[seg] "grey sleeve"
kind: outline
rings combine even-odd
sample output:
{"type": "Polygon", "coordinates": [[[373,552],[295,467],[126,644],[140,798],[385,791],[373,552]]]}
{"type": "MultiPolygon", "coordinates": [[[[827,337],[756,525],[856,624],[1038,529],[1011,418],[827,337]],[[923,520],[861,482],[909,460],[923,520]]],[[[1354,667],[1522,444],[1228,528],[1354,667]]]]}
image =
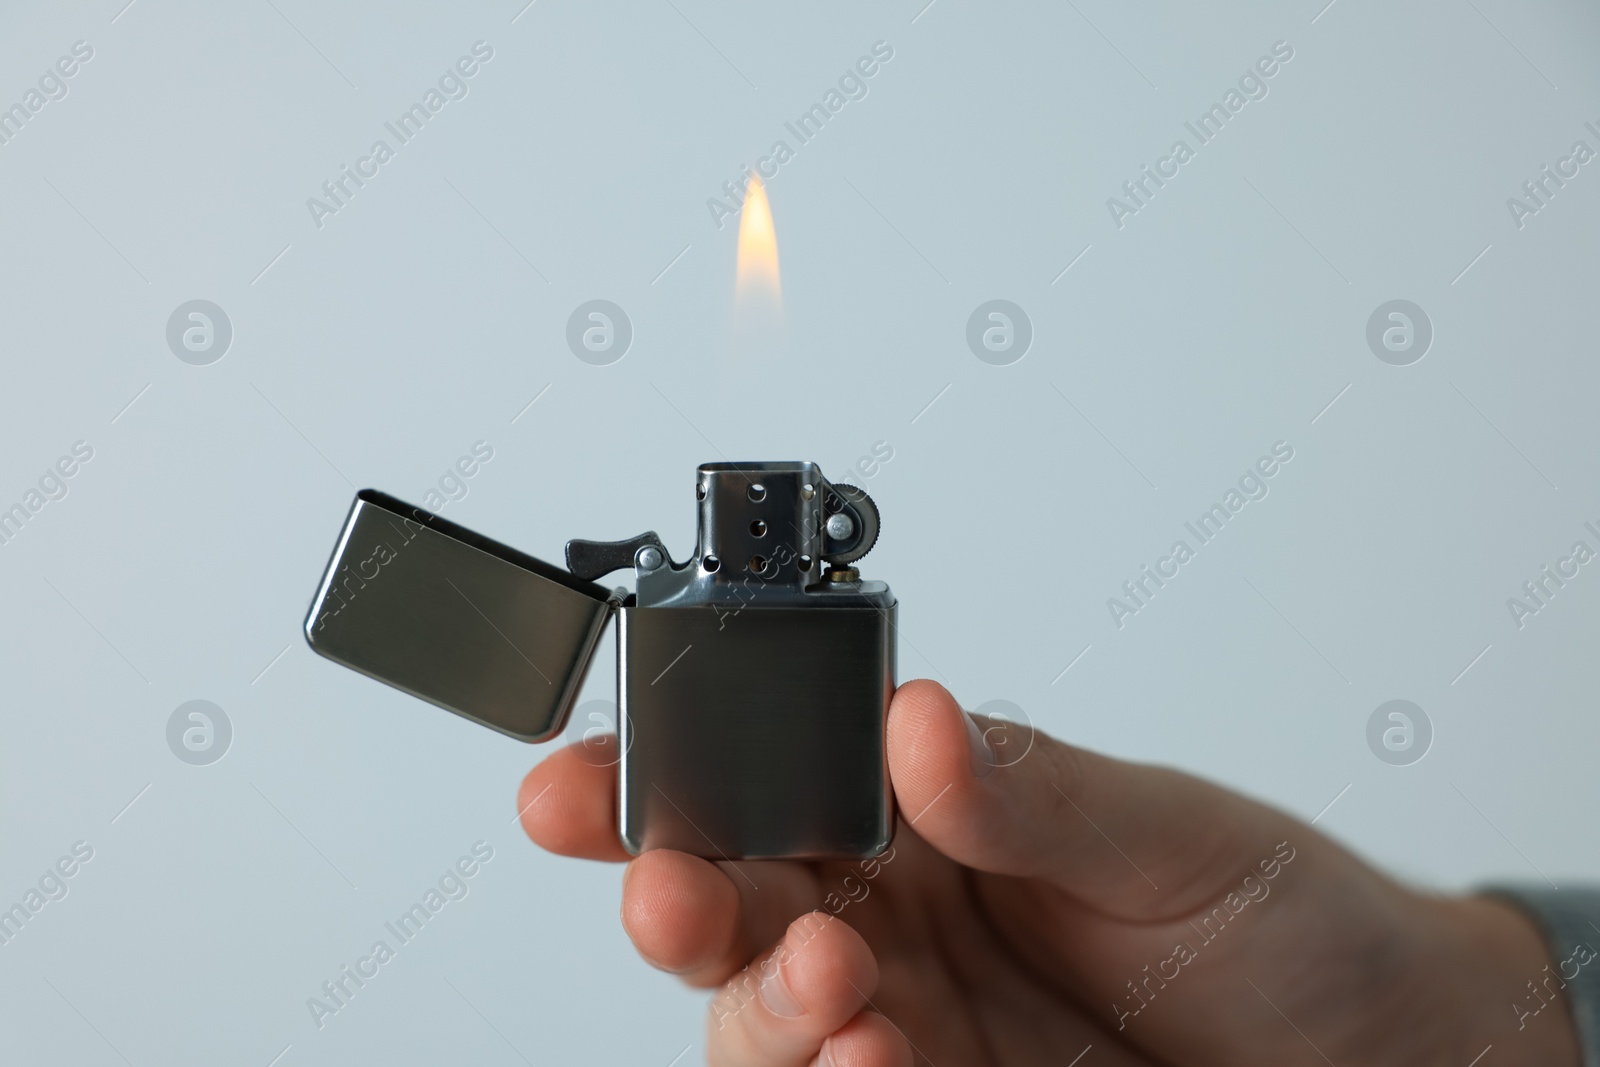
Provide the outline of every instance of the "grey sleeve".
{"type": "Polygon", "coordinates": [[[1600,1067],[1600,947],[1600,889],[1586,888],[1559,890],[1521,886],[1488,886],[1483,891],[1504,900],[1528,915],[1542,932],[1554,963],[1546,972],[1530,977],[1539,990],[1529,988],[1526,1004],[1513,1009],[1535,1012],[1541,992],[1547,998],[1558,992],[1566,997],[1574,1020],[1584,1067],[1600,1067]]]}

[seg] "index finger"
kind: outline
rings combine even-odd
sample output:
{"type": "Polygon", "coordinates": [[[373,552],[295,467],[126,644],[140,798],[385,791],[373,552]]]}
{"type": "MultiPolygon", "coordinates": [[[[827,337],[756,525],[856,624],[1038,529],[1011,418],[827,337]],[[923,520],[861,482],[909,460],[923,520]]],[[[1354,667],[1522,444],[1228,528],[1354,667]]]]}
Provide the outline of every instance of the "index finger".
{"type": "Polygon", "coordinates": [[[614,762],[594,757],[607,744],[615,751],[617,739],[609,734],[605,740],[593,739],[560,749],[538,764],[524,777],[517,800],[520,823],[530,838],[544,849],[563,856],[622,863],[632,858],[623,847],[618,832],[617,801],[617,768],[614,762]]]}

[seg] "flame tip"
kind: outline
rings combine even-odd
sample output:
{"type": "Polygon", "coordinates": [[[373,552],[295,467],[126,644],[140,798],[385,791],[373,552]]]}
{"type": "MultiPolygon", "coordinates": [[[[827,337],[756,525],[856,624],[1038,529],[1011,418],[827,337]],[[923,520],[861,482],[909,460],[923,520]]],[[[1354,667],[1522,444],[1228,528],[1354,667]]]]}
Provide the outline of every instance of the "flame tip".
{"type": "Polygon", "coordinates": [[[740,217],[737,250],[736,291],[742,294],[753,290],[765,292],[781,302],[781,289],[777,242],[772,214],[764,183],[758,172],[752,170],[740,217]]]}

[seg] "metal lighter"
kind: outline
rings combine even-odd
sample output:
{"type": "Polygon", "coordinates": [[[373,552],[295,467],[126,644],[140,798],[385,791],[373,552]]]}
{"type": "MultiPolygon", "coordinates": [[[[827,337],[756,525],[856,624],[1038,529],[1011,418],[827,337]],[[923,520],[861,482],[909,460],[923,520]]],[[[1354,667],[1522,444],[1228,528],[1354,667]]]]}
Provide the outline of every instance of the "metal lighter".
{"type": "Polygon", "coordinates": [[[886,712],[895,681],[895,599],[885,582],[862,580],[854,564],[874,546],[879,528],[878,508],[859,487],[829,483],[815,463],[705,463],[697,471],[698,543],[690,560],[675,563],[654,531],[618,542],[568,541],[564,570],[372,489],[358,492],[305,621],[306,640],[319,655],[528,743],[547,740],[562,731],[608,619],[617,616],[620,838],[630,853],[667,847],[714,859],[869,857],[887,848],[895,819],[885,751],[886,712]],[[636,571],[636,593],[607,590],[595,581],[627,566],[636,571]]]}

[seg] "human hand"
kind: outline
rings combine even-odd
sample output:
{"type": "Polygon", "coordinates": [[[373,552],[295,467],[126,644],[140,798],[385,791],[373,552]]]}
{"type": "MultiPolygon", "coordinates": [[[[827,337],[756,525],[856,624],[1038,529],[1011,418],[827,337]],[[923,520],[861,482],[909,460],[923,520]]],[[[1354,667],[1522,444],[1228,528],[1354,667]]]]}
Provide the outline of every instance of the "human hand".
{"type": "Polygon", "coordinates": [[[1533,1018],[1517,1013],[1552,962],[1536,929],[1513,908],[1490,898],[1442,898],[1403,887],[1302,822],[1186,774],[1104,758],[1038,734],[1027,757],[1003,767],[985,744],[996,725],[968,717],[941,686],[918,680],[899,687],[889,711],[887,753],[901,820],[892,849],[874,861],[717,863],[664,849],[630,859],[617,838],[616,768],[575,747],[556,752],[528,774],[519,797],[523,826],[534,842],[561,855],[625,863],[621,921],[643,958],[696,987],[717,988],[708,1020],[707,1061],[744,1067],[847,1067],[1173,1064],[1181,1067],[1452,1065],[1511,1063],[1574,1067],[1579,1063],[1570,1017],[1560,996],[1533,1018]]]}

